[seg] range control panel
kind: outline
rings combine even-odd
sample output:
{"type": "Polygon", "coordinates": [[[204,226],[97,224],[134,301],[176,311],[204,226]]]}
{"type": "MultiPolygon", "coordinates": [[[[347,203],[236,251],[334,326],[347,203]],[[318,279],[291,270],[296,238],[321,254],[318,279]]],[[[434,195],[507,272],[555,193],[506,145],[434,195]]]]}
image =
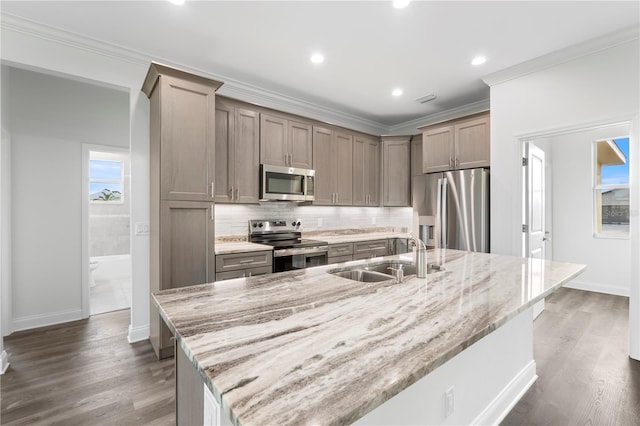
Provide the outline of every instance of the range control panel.
{"type": "Polygon", "coordinates": [[[301,230],[302,223],[300,219],[290,219],[288,220],[281,219],[277,220],[249,220],[249,234],[269,232],[290,232],[295,231],[300,232],[301,230]]]}

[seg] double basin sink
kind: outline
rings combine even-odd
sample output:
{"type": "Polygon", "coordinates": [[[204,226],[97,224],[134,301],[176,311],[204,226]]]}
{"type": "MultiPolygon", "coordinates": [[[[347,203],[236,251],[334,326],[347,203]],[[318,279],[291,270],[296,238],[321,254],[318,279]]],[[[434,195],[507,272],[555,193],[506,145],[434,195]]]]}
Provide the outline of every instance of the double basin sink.
{"type": "MultiPolygon", "coordinates": [[[[388,261],[369,265],[365,265],[343,269],[328,271],[333,275],[359,282],[378,282],[392,280],[400,282],[408,277],[416,274],[416,268],[414,263],[397,261],[388,261]]],[[[433,264],[428,264],[427,273],[431,273],[437,271],[442,271],[443,267],[433,264]]]]}

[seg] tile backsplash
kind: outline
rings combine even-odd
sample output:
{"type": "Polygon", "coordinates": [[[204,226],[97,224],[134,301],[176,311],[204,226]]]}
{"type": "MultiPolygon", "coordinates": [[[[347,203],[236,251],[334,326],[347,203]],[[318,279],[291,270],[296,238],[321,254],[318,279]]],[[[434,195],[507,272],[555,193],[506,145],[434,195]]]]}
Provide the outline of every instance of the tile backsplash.
{"type": "Polygon", "coordinates": [[[411,229],[412,223],[412,209],[408,207],[350,207],[316,206],[299,205],[287,202],[274,202],[257,205],[247,205],[215,204],[216,237],[235,235],[247,235],[248,229],[248,219],[300,219],[303,224],[303,232],[342,229],[381,227],[405,227],[411,229]]]}

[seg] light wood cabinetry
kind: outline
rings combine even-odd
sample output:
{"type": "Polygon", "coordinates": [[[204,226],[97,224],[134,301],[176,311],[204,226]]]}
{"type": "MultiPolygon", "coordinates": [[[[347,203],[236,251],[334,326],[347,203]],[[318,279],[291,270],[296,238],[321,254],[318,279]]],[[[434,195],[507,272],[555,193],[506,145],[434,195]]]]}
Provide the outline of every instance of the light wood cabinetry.
{"type": "Polygon", "coordinates": [[[273,254],[272,250],[238,253],[224,254],[216,256],[216,281],[228,279],[246,277],[267,274],[272,272],[272,264],[273,254]]]}
{"type": "Polygon", "coordinates": [[[378,240],[368,241],[353,243],[353,260],[369,259],[374,257],[387,256],[388,252],[388,242],[386,238],[382,240],[378,240]]]}
{"type": "Polygon", "coordinates": [[[216,157],[215,166],[215,201],[219,203],[258,203],[259,195],[259,148],[260,128],[259,113],[227,100],[216,99],[215,134],[216,157]]]}
{"type": "Polygon", "coordinates": [[[410,137],[392,137],[383,139],[383,206],[409,206],[411,201],[410,188],[410,137]]]}
{"type": "MultiPolygon", "coordinates": [[[[215,163],[215,92],[223,83],[152,62],[141,90],[150,98],[150,291],[155,292],[160,290],[213,281],[215,269],[215,258],[213,253],[214,233],[213,187],[215,163]]],[[[150,301],[150,340],[157,356],[161,358],[173,355],[173,344],[169,330],[161,319],[154,304],[150,301]]]]}
{"type": "Polygon", "coordinates": [[[423,173],[427,173],[480,167],[488,167],[490,163],[490,120],[489,113],[483,113],[474,116],[422,128],[422,136],[423,152],[422,159],[423,163],[422,168],[423,173]]]}
{"type": "Polygon", "coordinates": [[[313,126],[313,154],[315,174],[315,199],[313,204],[320,205],[352,205],[353,199],[352,174],[353,160],[353,135],[337,130],[313,126]]]}
{"type": "Polygon", "coordinates": [[[313,164],[312,157],[312,125],[288,119],[273,115],[262,113],[260,120],[260,161],[265,164],[299,168],[311,169],[313,164]]]}
{"type": "Polygon", "coordinates": [[[356,135],[353,140],[353,205],[360,206],[378,206],[380,203],[380,142],[375,139],[356,135]]]}

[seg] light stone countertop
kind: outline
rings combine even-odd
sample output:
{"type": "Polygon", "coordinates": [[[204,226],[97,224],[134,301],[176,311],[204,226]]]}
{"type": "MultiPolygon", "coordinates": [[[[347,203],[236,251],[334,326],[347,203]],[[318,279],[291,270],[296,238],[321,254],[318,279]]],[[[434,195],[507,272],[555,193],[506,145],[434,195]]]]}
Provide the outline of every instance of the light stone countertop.
{"type": "Polygon", "coordinates": [[[236,241],[234,242],[215,242],[214,251],[216,255],[236,253],[250,252],[261,251],[273,251],[273,246],[248,242],[249,241],[236,241]]]}
{"type": "MultiPolygon", "coordinates": [[[[444,263],[445,271],[433,273],[421,280],[413,276],[400,285],[389,281],[363,284],[326,273],[344,265],[379,264],[382,258],[226,281],[162,291],[153,296],[162,316],[175,334],[177,340],[233,423],[245,425],[349,424],[380,405],[582,272],[586,266],[523,258],[448,250],[428,251],[428,262],[444,263]]],[[[384,257],[412,262],[411,254],[384,257]]]]}
{"type": "Polygon", "coordinates": [[[372,233],[363,233],[339,235],[313,235],[305,236],[303,233],[303,237],[327,242],[329,244],[339,244],[344,243],[369,241],[394,238],[408,238],[411,234],[404,232],[376,232],[372,233]]]}

